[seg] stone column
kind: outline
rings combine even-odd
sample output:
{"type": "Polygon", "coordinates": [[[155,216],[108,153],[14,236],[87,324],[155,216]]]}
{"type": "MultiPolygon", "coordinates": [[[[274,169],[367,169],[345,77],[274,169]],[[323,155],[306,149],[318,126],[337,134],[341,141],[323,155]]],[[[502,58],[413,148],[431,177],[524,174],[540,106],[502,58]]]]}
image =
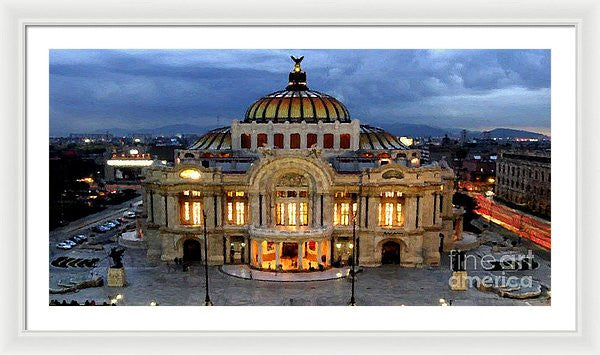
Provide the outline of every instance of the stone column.
{"type": "Polygon", "coordinates": [[[365,227],[367,210],[366,205],[366,198],[365,196],[361,196],[359,200],[359,218],[357,226],[360,227],[365,227]]]}
{"type": "Polygon", "coordinates": [[[323,213],[324,226],[329,226],[333,225],[333,199],[331,193],[326,193],[328,194],[324,194],[323,213]]]}
{"type": "Polygon", "coordinates": [[[212,195],[204,195],[203,199],[202,200],[202,207],[206,216],[206,221],[203,222],[206,223],[207,229],[214,228],[214,200],[212,195]]]}
{"type": "Polygon", "coordinates": [[[259,215],[260,211],[259,202],[259,198],[257,193],[249,193],[248,202],[249,206],[248,207],[248,219],[245,224],[257,226],[259,225],[260,217],[259,215]]]}
{"type": "Polygon", "coordinates": [[[290,133],[286,132],[284,134],[283,132],[284,138],[284,149],[290,149],[290,133]]]}
{"type": "Polygon", "coordinates": [[[277,267],[280,263],[280,252],[281,242],[278,242],[275,248],[275,269],[277,269],[277,267]]]}
{"type": "Polygon", "coordinates": [[[316,243],[317,251],[317,265],[321,263],[322,250],[321,249],[322,245],[321,241],[317,241],[316,243]]]}
{"type": "Polygon", "coordinates": [[[263,241],[261,240],[257,240],[258,250],[257,249],[258,263],[258,267],[261,268],[262,268],[262,261],[263,245],[263,241]]]}
{"type": "Polygon", "coordinates": [[[171,193],[170,192],[167,196],[167,206],[168,212],[167,210],[168,223],[169,227],[173,227],[177,225],[179,225],[179,213],[177,200],[175,195],[171,193]]]}
{"type": "Polygon", "coordinates": [[[298,270],[303,270],[303,261],[304,249],[304,245],[305,241],[303,240],[299,242],[298,251],[298,270]]]}
{"type": "Polygon", "coordinates": [[[369,196],[369,207],[368,216],[369,222],[368,229],[374,229],[378,227],[379,225],[379,221],[378,210],[380,198],[379,195],[371,194],[369,196]]]}
{"type": "Polygon", "coordinates": [[[416,221],[415,222],[416,216],[416,195],[406,195],[406,199],[405,220],[405,229],[408,230],[414,230],[416,221]]]}
{"type": "Polygon", "coordinates": [[[230,257],[230,238],[227,236],[224,237],[225,241],[225,257],[224,264],[225,264],[229,263],[230,257]]]}

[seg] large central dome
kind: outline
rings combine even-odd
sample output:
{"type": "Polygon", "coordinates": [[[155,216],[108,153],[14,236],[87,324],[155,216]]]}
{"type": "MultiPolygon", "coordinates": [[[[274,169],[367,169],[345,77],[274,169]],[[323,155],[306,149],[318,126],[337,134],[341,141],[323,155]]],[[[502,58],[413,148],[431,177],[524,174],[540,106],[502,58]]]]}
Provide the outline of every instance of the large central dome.
{"type": "Polygon", "coordinates": [[[306,73],[302,71],[300,63],[304,57],[297,58],[292,57],[295,63],[294,69],[289,75],[289,81],[285,90],[277,91],[260,98],[251,105],[246,112],[244,122],[248,123],[253,122],[263,123],[270,122],[279,123],[288,122],[292,123],[306,121],[307,123],[328,122],[340,121],[341,122],[350,122],[350,116],[346,107],[339,101],[333,97],[316,91],[310,90],[306,84],[306,73]]]}

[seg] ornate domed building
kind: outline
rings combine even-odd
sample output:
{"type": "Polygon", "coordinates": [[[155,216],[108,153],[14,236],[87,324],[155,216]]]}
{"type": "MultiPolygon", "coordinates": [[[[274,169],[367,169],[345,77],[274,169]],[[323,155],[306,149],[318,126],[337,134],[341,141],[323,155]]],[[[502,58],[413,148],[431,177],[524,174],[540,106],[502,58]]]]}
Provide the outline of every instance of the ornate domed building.
{"type": "Polygon", "coordinates": [[[462,236],[462,214],[452,206],[453,172],[444,163],[421,166],[419,151],[407,147],[391,134],[381,129],[360,123],[340,101],[331,96],[309,89],[300,58],[293,58],[295,63],[286,88],[261,97],[249,106],[242,121],[234,121],[231,125],[208,132],[187,149],[175,151],[175,166],[153,166],[146,170],[144,205],[147,215],[145,235],[149,257],[166,261],[176,258],[193,261],[203,259],[203,230],[206,226],[209,264],[248,264],[251,268],[306,272],[349,264],[354,247],[358,265],[369,266],[393,263],[408,267],[439,264],[440,241],[448,248],[462,236]],[[353,221],[356,222],[356,246],[352,238],[353,221]]]}

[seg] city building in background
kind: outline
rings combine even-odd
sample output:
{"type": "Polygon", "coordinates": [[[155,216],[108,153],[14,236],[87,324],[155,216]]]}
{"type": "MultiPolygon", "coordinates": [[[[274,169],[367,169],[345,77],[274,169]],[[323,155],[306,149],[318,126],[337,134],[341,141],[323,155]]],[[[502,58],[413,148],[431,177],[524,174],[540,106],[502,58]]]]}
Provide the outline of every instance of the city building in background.
{"type": "Polygon", "coordinates": [[[551,159],[549,151],[515,150],[501,151],[496,166],[497,175],[496,180],[496,198],[513,204],[520,207],[549,218],[551,213],[551,159]]]}

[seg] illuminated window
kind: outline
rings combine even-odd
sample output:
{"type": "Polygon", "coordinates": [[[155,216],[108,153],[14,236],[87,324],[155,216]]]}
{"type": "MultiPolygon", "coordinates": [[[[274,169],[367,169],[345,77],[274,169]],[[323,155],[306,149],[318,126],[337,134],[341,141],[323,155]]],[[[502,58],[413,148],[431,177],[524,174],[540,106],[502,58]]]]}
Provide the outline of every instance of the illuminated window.
{"type": "Polygon", "coordinates": [[[232,202],[228,202],[227,205],[227,220],[230,222],[234,221],[233,220],[233,204],[232,202]]]}
{"type": "Polygon", "coordinates": [[[226,201],[227,211],[226,209],[227,222],[230,224],[241,225],[245,224],[245,206],[247,206],[247,198],[244,191],[228,191],[226,194],[226,201]]]}
{"type": "Polygon", "coordinates": [[[245,206],[244,202],[236,202],[236,224],[238,225],[242,225],[246,222],[244,220],[245,206]]]}
{"type": "Polygon", "coordinates": [[[201,195],[200,191],[194,191],[186,190],[181,193],[179,197],[180,213],[180,220],[181,224],[188,225],[202,225],[202,212],[201,195]]]}
{"type": "Polygon", "coordinates": [[[393,224],[394,209],[394,205],[391,203],[385,203],[385,216],[384,225],[387,226],[392,226],[393,224]]]}
{"type": "Polygon", "coordinates": [[[276,205],[276,224],[279,225],[284,225],[284,219],[285,211],[284,204],[280,203],[276,205]]]}
{"type": "Polygon", "coordinates": [[[341,203],[341,215],[340,224],[343,225],[348,225],[349,223],[349,203],[341,203]]]}
{"type": "Polygon", "coordinates": [[[292,225],[292,226],[297,224],[296,221],[296,203],[288,203],[287,207],[288,211],[288,225],[292,225]]]}
{"type": "Polygon", "coordinates": [[[378,207],[379,225],[386,227],[399,227],[404,225],[404,213],[403,209],[404,199],[401,192],[386,192],[382,193],[380,203],[378,207]]]}
{"type": "Polygon", "coordinates": [[[334,197],[336,198],[336,202],[334,204],[334,225],[341,225],[348,226],[352,220],[353,215],[356,215],[357,211],[357,203],[355,202],[357,198],[357,193],[339,192],[335,192],[334,197]],[[352,214],[351,211],[351,207],[352,209],[352,214]]]}
{"type": "Polygon", "coordinates": [[[304,202],[303,202],[299,204],[300,206],[300,224],[301,226],[305,226],[308,225],[308,204],[304,202]]]}
{"type": "Polygon", "coordinates": [[[340,219],[338,213],[338,203],[334,204],[334,225],[339,225],[340,223],[340,219]]]}

